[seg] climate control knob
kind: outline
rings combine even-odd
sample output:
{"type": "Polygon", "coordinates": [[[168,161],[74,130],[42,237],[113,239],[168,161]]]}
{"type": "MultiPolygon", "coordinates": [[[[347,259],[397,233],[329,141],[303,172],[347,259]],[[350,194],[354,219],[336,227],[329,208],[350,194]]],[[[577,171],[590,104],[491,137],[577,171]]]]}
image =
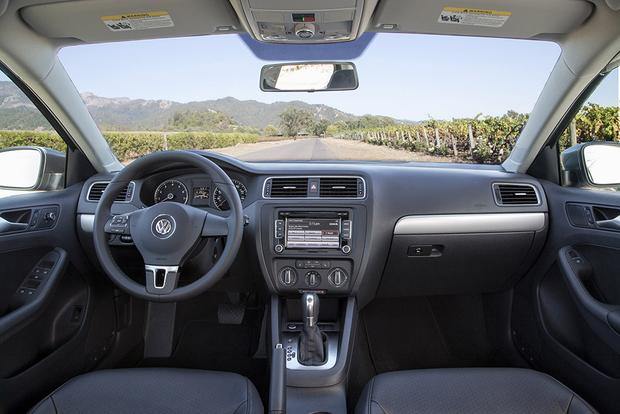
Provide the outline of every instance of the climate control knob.
{"type": "Polygon", "coordinates": [[[348,276],[346,272],[341,268],[333,268],[328,275],[328,280],[333,286],[337,287],[341,287],[345,285],[348,279],[348,276]]]}
{"type": "Polygon", "coordinates": [[[279,279],[281,284],[285,286],[292,286],[296,284],[297,282],[297,274],[296,270],[292,267],[283,267],[279,274],[279,279]]]}
{"type": "Polygon", "coordinates": [[[318,287],[321,283],[321,277],[319,273],[314,271],[309,271],[311,272],[306,273],[305,278],[306,285],[309,287],[314,288],[318,287]]]}

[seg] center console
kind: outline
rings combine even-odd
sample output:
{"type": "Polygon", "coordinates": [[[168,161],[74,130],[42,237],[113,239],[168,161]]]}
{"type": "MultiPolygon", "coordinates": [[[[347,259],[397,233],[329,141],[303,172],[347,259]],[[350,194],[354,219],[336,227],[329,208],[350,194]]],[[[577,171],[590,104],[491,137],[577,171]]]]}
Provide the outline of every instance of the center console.
{"type": "Polygon", "coordinates": [[[260,247],[265,278],[273,294],[271,308],[271,343],[282,351],[274,351],[282,361],[275,361],[285,367],[285,380],[276,383],[286,383],[285,393],[273,391],[273,395],[285,395],[289,413],[297,411],[346,413],[345,382],[356,318],[355,301],[353,291],[364,253],[366,230],[366,204],[361,200],[347,205],[336,205],[332,203],[308,203],[304,205],[274,205],[270,203],[262,207],[260,229],[260,247]]]}

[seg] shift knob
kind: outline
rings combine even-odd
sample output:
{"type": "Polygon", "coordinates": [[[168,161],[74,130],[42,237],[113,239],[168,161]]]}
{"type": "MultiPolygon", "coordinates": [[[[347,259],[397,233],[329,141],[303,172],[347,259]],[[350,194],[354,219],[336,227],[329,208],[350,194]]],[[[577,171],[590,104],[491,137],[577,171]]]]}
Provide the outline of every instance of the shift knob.
{"type": "Polygon", "coordinates": [[[309,327],[314,327],[318,321],[319,311],[319,299],[316,293],[305,292],[302,297],[302,310],[303,314],[304,324],[309,327]]]}

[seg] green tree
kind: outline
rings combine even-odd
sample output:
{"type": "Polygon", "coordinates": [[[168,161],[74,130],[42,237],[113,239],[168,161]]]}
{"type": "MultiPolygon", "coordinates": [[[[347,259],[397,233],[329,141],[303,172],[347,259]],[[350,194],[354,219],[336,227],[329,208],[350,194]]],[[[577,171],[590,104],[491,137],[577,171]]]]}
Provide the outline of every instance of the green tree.
{"type": "Polygon", "coordinates": [[[173,131],[202,131],[225,132],[238,131],[240,128],[232,118],[224,113],[212,111],[184,111],[182,112],[175,112],[172,117],[168,122],[167,129],[173,131]]]}
{"type": "Polygon", "coordinates": [[[320,137],[321,136],[325,135],[329,125],[328,121],[324,119],[321,119],[315,122],[314,123],[312,127],[313,133],[313,134],[320,137]]]}
{"type": "Polygon", "coordinates": [[[310,128],[312,124],[312,114],[308,111],[291,107],[288,108],[279,115],[280,119],[280,123],[282,130],[287,136],[294,137],[306,129],[310,128]]]}
{"type": "Polygon", "coordinates": [[[274,136],[278,135],[279,132],[277,128],[274,126],[270,124],[271,125],[267,125],[264,129],[263,132],[265,136],[274,136]]]}

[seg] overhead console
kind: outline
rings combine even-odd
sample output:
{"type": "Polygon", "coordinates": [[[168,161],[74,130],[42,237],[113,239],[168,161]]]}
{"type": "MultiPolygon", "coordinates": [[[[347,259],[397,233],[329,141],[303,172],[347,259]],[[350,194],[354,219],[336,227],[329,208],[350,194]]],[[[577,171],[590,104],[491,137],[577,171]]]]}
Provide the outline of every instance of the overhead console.
{"type": "Polygon", "coordinates": [[[239,0],[230,2],[235,6],[241,6],[241,11],[253,35],[258,41],[284,43],[323,43],[355,40],[361,32],[364,25],[363,20],[368,21],[376,4],[376,0],[367,1],[363,0],[318,0],[310,2],[299,0],[239,0]]]}

